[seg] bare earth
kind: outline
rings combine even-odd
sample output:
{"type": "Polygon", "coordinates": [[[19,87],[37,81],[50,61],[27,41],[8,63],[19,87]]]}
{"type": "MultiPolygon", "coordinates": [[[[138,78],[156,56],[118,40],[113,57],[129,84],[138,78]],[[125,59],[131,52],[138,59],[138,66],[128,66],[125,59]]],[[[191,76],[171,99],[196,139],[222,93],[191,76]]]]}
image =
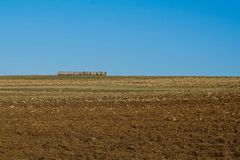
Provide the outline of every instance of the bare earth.
{"type": "Polygon", "coordinates": [[[57,77],[50,76],[0,77],[0,159],[38,160],[53,159],[156,159],[240,159],[240,77],[234,77],[120,77],[92,78],[57,77]]]}

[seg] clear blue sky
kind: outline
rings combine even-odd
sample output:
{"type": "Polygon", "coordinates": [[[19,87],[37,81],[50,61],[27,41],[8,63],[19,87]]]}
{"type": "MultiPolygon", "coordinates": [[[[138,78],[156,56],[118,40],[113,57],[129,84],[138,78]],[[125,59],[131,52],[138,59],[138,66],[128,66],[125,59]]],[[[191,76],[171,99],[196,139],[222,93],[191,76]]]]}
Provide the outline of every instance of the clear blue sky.
{"type": "Polygon", "coordinates": [[[240,76],[240,0],[2,0],[0,3],[0,75],[19,74],[55,74],[58,70],[81,71],[95,71],[102,70],[114,75],[211,75],[240,76]]]}

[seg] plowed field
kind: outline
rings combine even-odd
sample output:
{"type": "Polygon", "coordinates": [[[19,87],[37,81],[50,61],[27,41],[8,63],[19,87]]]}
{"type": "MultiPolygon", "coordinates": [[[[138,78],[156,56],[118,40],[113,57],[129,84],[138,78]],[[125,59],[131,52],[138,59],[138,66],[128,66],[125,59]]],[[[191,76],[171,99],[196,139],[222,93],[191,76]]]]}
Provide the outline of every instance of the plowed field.
{"type": "Polygon", "coordinates": [[[31,76],[19,77],[0,77],[0,159],[38,160],[53,159],[156,159],[164,160],[169,159],[235,159],[240,158],[240,78],[236,77],[117,77],[89,78],[42,76],[31,76]]]}

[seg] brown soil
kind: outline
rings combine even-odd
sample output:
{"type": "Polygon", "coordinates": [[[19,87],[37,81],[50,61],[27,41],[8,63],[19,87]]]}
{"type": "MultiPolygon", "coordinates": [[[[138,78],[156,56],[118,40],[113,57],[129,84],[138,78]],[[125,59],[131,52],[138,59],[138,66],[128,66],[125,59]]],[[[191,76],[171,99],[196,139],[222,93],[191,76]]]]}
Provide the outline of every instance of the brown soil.
{"type": "Polygon", "coordinates": [[[240,158],[240,78],[172,77],[165,78],[157,77],[148,78],[144,77],[130,77],[126,78],[116,77],[97,79],[86,79],[30,78],[22,77],[16,78],[2,77],[0,83],[0,159],[40,160],[49,159],[234,159],[240,158]]]}

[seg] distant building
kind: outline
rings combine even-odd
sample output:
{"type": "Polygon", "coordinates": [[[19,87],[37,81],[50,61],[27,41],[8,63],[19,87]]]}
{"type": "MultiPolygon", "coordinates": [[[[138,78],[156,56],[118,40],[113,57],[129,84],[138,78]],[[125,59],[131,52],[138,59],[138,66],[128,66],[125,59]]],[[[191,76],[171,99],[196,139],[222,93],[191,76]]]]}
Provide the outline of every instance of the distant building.
{"type": "Polygon", "coordinates": [[[64,71],[60,71],[56,74],[59,76],[107,76],[107,72],[101,72],[103,71],[95,72],[74,72],[64,71]]]}

